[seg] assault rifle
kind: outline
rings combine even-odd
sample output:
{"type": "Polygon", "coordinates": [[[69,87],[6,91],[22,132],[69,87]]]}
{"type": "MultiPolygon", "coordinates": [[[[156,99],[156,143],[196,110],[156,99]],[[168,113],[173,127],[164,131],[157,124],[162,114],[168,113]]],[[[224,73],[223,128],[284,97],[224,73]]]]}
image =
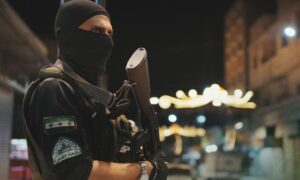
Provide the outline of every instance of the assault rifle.
{"type": "Polygon", "coordinates": [[[146,50],[143,48],[138,48],[132,55],[128,61],[126,67],[127,76],[130,83],[133,84],[133,93],[138,106],[139,117],[137,118],[136,123],[141,130],[137,135],[134,142],[132,147],[137,149],[131,149],[135,152],[141,152],[143,159],[148,159],[153,155],[161,150],[161,147],[159,139],[159,127],[157,115],[154,109],[150,103],[150,82],[148,69],[147,54],[146,50]]]}

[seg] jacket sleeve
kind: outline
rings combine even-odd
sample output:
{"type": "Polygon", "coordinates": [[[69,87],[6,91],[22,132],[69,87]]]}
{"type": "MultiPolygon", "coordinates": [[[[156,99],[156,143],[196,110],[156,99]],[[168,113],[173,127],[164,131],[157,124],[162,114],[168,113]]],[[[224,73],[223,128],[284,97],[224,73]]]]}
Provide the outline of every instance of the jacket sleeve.
{"type": "Polygon", "coordinates": [[[33,134],[41,150],[48,169],[44,170],[42,168],[42,176],[46,179],[75,179],[73,180],[82,179],[88,179],[92,166],[92,160],[91,152],[88,145],[88,139],[86,134],[90,132],[87,127],[88,120],[86,115],[80,110],[74,89],[66,82],[60,79],[48,78],[42,82],[37,88],[30,101],[29,109],[33,116],[30,121],[31,126],[33,130],[33,134]]]}

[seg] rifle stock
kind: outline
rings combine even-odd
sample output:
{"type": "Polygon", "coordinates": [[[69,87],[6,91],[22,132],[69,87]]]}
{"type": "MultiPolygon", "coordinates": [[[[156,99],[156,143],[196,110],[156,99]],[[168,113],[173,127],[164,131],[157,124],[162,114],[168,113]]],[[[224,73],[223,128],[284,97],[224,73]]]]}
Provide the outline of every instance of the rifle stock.
{"type": "Polygon", "coordinates": [[[141,127],[143,131],[147,131],[151,139],[143,144],[143,152],[146,157],[147,158],[160,150],[159,132],[159,128],[157,116],[150,102],[150,82],[148,70],[147,53],[144,48],[138,48],[132,55],[128,61],[126,67],[127,76],[129,81],[134,84],[133,89],[134,96],[137,102],[139,110],[140,116],[140,122],[137,122],[141,127]]]}

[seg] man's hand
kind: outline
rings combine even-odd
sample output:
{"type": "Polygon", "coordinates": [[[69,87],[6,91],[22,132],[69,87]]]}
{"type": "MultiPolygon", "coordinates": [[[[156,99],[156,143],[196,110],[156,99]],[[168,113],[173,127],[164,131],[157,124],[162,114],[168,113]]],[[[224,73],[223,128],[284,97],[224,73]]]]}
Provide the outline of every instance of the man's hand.
{"type": "Polygon", "coordinates": [[[161,153],[159,152],[157,153],[156,153],[150,161],[152,163],[153,167],[153,169],[150,175],[150,180],[166,180],[167,178],[168,173],[168,169],[166,163],[162,157],[161,153]]]}
{"type": "Polygon", "coordinates": [[[119,90],[118,90],[114,93],[115,95],[115,99],[113,103],[108,107],[109,113],[107,116],[110,120],[111,118],[113,119],[124,113],[126,111],[130,104],[130,99],[128,98],[128,94],[133,85],[129,82],[125,80],[119,90]]]}

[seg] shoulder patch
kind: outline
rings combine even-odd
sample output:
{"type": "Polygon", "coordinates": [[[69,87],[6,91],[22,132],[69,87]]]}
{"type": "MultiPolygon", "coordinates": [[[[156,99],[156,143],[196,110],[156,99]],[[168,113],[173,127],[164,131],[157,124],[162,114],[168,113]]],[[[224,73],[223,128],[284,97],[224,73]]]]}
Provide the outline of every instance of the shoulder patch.
{"type": "Polygon", "coordinates": [[[55,144],[52,152],[52,156],[53,164],[55,165],[65,160],[79,155],[82,154],[82,151],[79,145],[70,139],[65,137],[61,137],[55,144]]]}
{"type": "Polygon", "coordinates": [[[44,129],[47,134],[52,134],[66,132],[72,131],[76,129],[77,129],[77,122],[75,117],[70,115],[71,116],[60,116],[44,117],[43,119],[44,129]]]}

